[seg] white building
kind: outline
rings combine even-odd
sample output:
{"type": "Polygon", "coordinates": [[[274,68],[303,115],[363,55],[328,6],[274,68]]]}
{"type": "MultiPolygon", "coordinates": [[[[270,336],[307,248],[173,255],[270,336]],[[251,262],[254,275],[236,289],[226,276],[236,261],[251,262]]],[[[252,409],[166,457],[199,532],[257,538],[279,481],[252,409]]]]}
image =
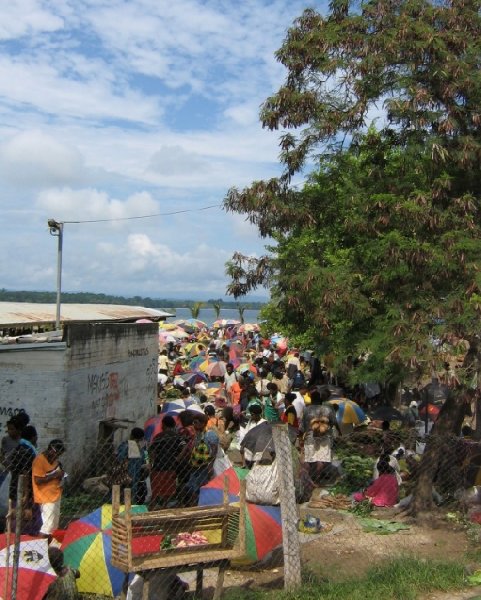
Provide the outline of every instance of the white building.
{"type": "MultiPolygon", "coordinates": [[[[43,449],[52,438],[61,438],[68,447],[62,461],[67,471],[73,475],[82,471],[93,462],[97,446],[117,444],[128,436],[131,428],[135,426],[143,427],[145,420],[156,412],[158,360],[158,323],[128,323],[112,322],[107,317],[105,322],[72,322],[64,325],[62,341],[19,343],[0,344],[0,436],[5,434],[5,426],[8,419],[21,409],[25,409],[39,433],[39,448],[43,449]]],[[[134,318],[150,318],[145,314],[141,315],[133,309],[134,318]]],[[[0,327],[13,324],[3,323],[0,304],[0,327]]],[[[132,317],[124,314],[123,319],[129,321],[132,317]]]]}

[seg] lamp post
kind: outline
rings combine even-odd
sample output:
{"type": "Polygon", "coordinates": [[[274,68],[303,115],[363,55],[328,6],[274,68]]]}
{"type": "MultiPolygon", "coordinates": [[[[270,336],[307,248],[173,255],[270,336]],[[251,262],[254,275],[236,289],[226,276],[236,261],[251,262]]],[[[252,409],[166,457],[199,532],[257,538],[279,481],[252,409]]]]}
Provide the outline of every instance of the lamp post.
{"type": "Polygon", "coordinates": [[[62,264],[63,229],[64,223],[55,221],[54,219],[49,219],[48,224],[50,235],[58,237],[57,271],[57,288],[56,311],[56,331],[60,330],[60,317],[61,295],[61,286],[62,264]]]}

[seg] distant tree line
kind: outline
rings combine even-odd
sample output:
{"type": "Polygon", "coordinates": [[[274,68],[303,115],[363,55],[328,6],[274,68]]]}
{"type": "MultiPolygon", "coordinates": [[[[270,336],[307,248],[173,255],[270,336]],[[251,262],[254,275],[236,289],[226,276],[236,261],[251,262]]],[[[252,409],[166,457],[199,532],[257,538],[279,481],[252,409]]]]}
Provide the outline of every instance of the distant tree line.
{"type": "MultiPolygon", "coordinates": [[[[107,304],[141,306],[149,308],[169,307],[174,308],[189,308],[194,306],[197,301],[193,300],[140,297],[142,296],[126,297],[100,293],[80,292],[62,292],[62,303],[95,304],[107,304]]],[[[56,293],[44,291],[11,291],[4,289],[0,289],[0,301],[7,302],[56,303],[56,293]]],[[[226,302],[221,299],[210,299],[202,303],[202,308],[212,308],[216,305],[226,309],[238,309],[238,302],[226,302]]],[[[260,302],[243,302],[244,309],[261,309],[264,303],[260,302]]]]}

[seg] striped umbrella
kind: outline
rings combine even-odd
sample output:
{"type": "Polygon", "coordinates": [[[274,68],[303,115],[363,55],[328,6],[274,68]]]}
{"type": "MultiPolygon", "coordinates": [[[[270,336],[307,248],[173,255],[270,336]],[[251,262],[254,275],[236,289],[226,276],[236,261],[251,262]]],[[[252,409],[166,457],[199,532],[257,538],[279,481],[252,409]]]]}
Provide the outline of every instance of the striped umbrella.
{"type": "MultiPolygon", "coordinates": [[[[253,562],[262,560],[275,548],[282,544],[282,532],[280,507],[260,505],[247,502],[246,527],[246,547],[248,559],[253,562]]],[[[217,505],[223,503],[224,479],[228,478],[228,488],[229,502],[239,502],[240,486],[240,481],[244,479],[250,471],[237,467],[231,467],[213,479],[206,485],[201,488],[198,505],[217,505]]]]}
{"type": "MultiPolygon", "coordinates": [[[[122,587],[125,577],[124,573],[111,565],[112,546],[111,542],[112,528],[112,505],[106,504],[87,515],[69,524],[66,531],[61,547],[64,553],[65,563],[72,567],[80,570],[81,575],[77,582],[78,592],[111,596],[118,596],[122,591],[122,587]]],[[[149,540],[146,536],[135,541],[138,546],[133,547],[134,554],[147,551],[146,544],[157,544],[158,548],[161,542],[161,538],[149,540]]],[[[132,512],[137,513],[147,512],[147,507],[143,505],[132,506],[132,512]]]]}
{"type": "Polygon", "coordinates": [[[329,404],[338,406],[337,417],[337,421],[341,424],[352,424],[357,425],[364,422],[366,420],[367,416],[358,404],[346,398],[340,398],[328,401],[329,404]]]}

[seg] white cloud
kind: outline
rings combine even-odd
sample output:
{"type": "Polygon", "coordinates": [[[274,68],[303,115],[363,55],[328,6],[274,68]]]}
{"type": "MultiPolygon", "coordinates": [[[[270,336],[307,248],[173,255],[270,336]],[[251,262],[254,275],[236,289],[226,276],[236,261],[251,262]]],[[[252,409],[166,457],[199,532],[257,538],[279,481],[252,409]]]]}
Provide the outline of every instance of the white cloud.
{"type": "Polygon", "coordinates": [[[152,214],[159,212],[159,207],[148,192],[141,192],[133,194],[123,201],[118,199],[110,198],[108,194],[94,189],[84,189],[76,190],[66,187],[45,190],[38,195],[36,206],[45,210],[50,214],[55,215],[56,220],[65,221],[72,220],[79,221],[103,219],[122,219],[152,214]]]}
{"type": "Polygon", "coordinates": [[[185,151],[181,146],[162,146],[151,158],[149,163],[148,170],[155,174],[170,176],[175,175],[188,175],[196,172],[209,170],[207,162],[197,153],[185,151]]]}
{"type": "Polygon", "coordinates": [[[1,10],[0,29],[0,40],[6,40],[15,38],[40,32],[52,32],[63,28],[64,22],[62,18],[47,9],[43,6],[43,2],[36,0],[14,0],[16,1],[3,3],[1,10]]]}
{"type": "MultiPolygon", "coordinates": [[[[277,134],[263,130],[258,121],[259,104],[280,85],[285,71],[273,56],[293,18],[303,10],[305,0],[246,0],[242,2],[205,0],[17,0],[0,7],[0,38],[3,42],[0,58],[0,174],[3,190],[0,211],[11,225],[0,241],[4,265],[0,267],[0,278],[14,288],[54,289],[56,249],[45,223],[48,217],[66,221],[127,218],[220,204],[229,186],[247,186],[252,180],[274,176],[279,172],[277,134]]],[[[171,293],[203,291],[223,295],[226,285],[224,263],[236,249],[248,254],[262,252],[263,241],[258,238],[256,229],[239,216],[216,210],[88,226],[67,224],[64,253],[64,287],[70,289],[167,296],[171,293]]]]}
{"type": "Polygon", "coordinates": [[[59,185],[67,183],[76,183],[81,181],[84,167],[83,158],[77,148],[61,142],[56,138],[37,130],[24,131],[12,137],[0,145],[0,172],[5,180],[14,184],[21,184],[25,186],[54,185],[59,185]]]}

